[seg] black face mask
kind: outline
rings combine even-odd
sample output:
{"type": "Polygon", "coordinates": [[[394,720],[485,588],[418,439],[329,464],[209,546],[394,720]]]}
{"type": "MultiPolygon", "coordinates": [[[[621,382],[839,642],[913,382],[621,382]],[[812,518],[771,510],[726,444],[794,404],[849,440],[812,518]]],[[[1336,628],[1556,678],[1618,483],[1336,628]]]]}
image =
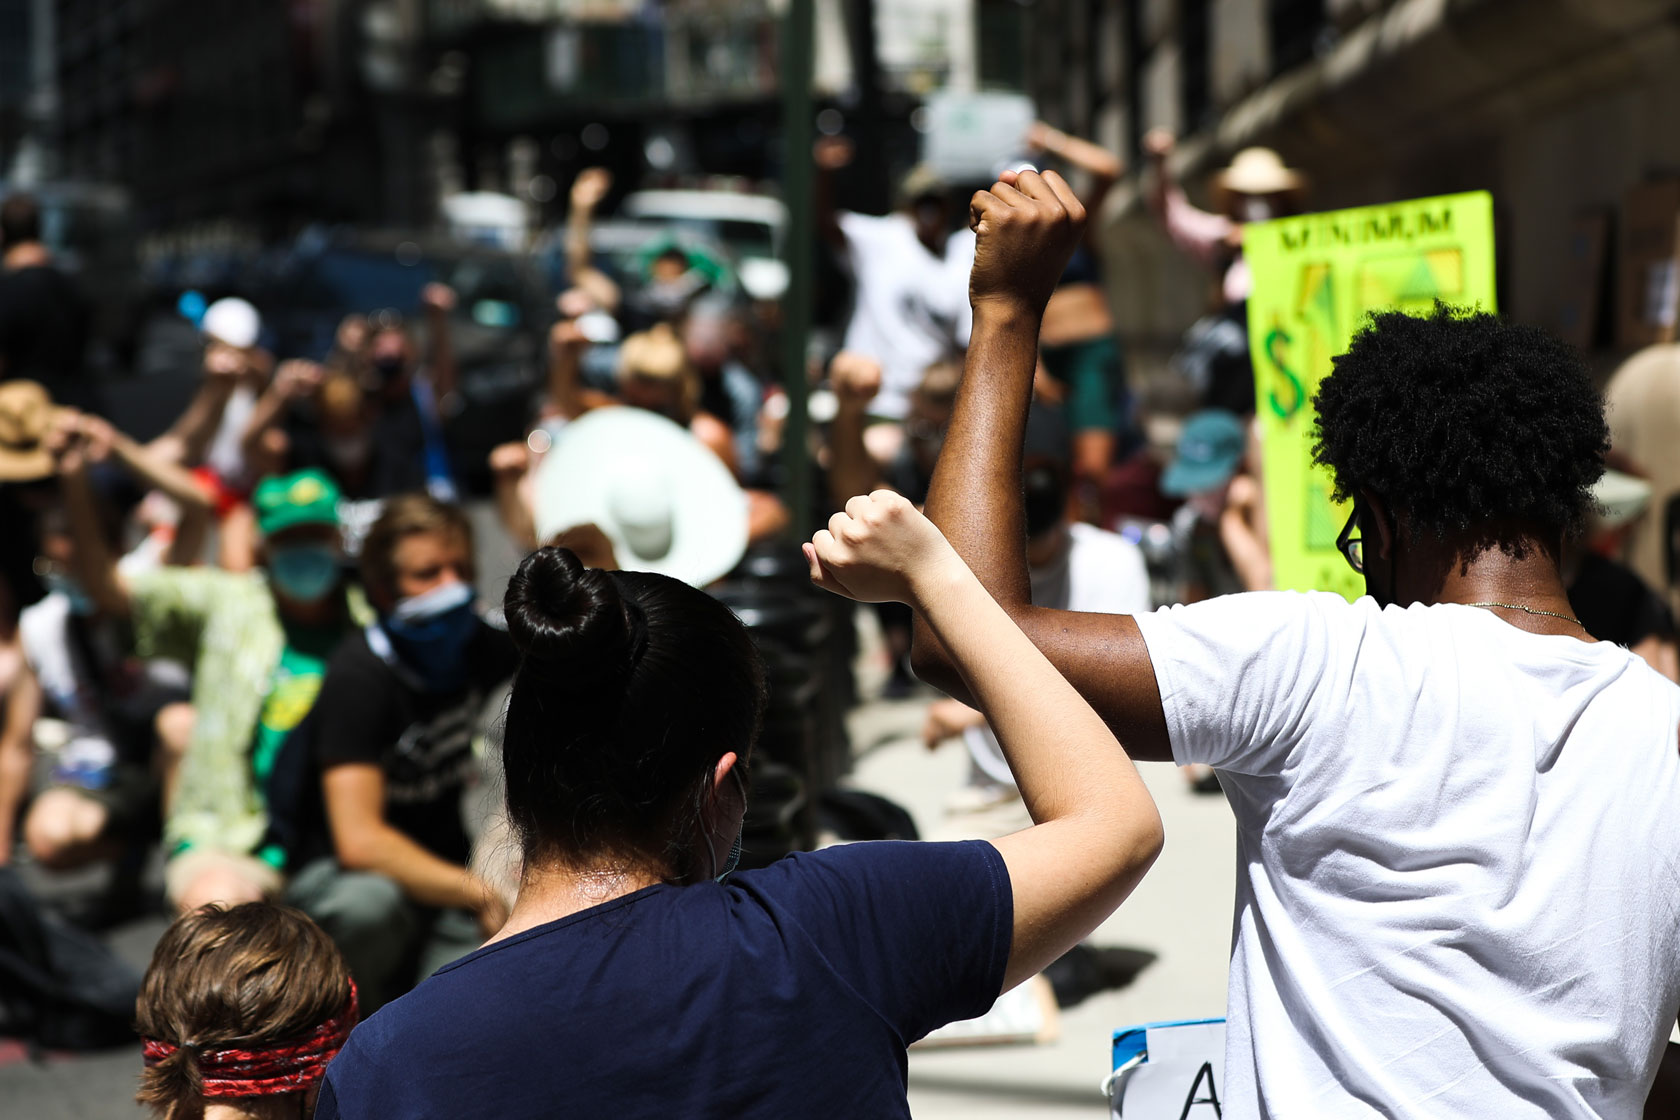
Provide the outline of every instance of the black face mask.
{"type": "Polygon", "coordinates": [[[1029,539],[1037,538],[1057,525],[1063,516],[1067,503],[1067,487],[1060,472],[1051,466],[1041,465],[1028,468],[1023,474],[1024,508],[1027,535],[1029,539]]]}
{"type": "Polygon", "coordinates": [[[401,356],[384,356],[374,360],[372,364],[373,369],[379,377],[381,384],[388,384],[399,377],[403,371],[404,363],[401,356]]]}

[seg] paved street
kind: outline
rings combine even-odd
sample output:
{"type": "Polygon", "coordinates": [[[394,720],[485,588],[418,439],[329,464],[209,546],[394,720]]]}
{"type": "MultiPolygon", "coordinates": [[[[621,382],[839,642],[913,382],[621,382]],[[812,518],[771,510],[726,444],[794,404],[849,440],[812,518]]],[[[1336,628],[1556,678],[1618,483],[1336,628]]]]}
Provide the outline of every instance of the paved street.
{"type": "MultiPolygon", "coordinates": [[[[1234,865],[1231,816],[1222,798],[1193,795],[1174,768],[1152,763],[1142,768],[1166,821],[1167,845],[1159,862],[1131,900],[1090,939],[1096,946],[1144,949],[1158,956],[1126,989],[1101,993],[1060,1014],[1060,1039],[1043,1045],[978,1046],[911,1053],[911,1098],[915,1120],[1010,1118],[1028,1120],[1105,1115],[1099,1084],[1108,1071],[1109,1040],[1113,1028],[1154,1020],[1222,1015],[1234,865]]],[[[964,825],[946,819],[944,798],[964,782],[967,755],[956,741],[931,754],[918,739],[927,699],[863,704],[850,718],[859,761],[852,780],[858,786],[890,796],[910,809],[925,837],[943,839],[966,835],[996,835],[1027,823],[1019,807],[972,817],[964,825]]],[[[4,1120],[126,1120],[142,1114],[130,1100],[139,1060],[137,1048],[102,1055],[51,1058],[44,1067],[31,1065],[15,1045],[0,1042],[0,1117],[4,1120]]],[[[142,967],[164,922],[150,918],[119,929],[113,940],[123,954],[142,967]]],[[[502,565],[491,561],[480,571],[487,595],[499,595],[502,565]]],[[[868,695],[880,677],[876,656],[866,651],[860,682],[868,695]]]]}

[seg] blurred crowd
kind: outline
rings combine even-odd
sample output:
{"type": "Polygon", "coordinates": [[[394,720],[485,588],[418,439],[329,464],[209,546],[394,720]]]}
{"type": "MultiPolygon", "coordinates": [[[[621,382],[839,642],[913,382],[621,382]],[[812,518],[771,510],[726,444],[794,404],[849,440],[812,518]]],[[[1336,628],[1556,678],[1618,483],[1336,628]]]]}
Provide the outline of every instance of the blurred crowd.
{"type": "MultiPolygon", "coordinates": [[[[517,654],[498,613],[480,601],[472,504],[483,497],[518,554],[559,543],[593,569],[660,572],[702,589],[732,575],[752,550],[806,537],[853,496],[885,488],[923,504],[963,377],[975,239],[959,187],[920,166],[902,180],[893,212],[865,215],[839,206],[832,180],[852,156],[848,140],[830,136],[817,144],[817,232],[851,285],[840,338],[797,371],[777,368],[778,306],[722,281],[715,256],[674,233],[634,274],[617,273],[592,250],[591,228],[613,185],[605,170],[587,169],[575,180],[542,382],[521,429],[504,431],[488,458],[489,495],[470,494],[451,435],[460,397],[455,290],[434,282],[411,308],[360,308],[343,318],[325,357],[273,352],[267,308],[233,294],[192,310],[202,365],[191,403],[159,436],[133,439],[80,370],[86,307],[45,250],[30,200],[14,194],[0,212],[0,511],[0,866],[23,854],[48,873],[100,863],[113,869],[91,919],[113,921],[142,908],[146,862],[161,844],[169,904],[184,914],[208,904],[284,900],[315,920],[343,957],[304,1023],[337,1014],[346,966],[364,1016],[502,927],[513,901],[514,857],[463,815],[462,794],[484,776],[486,709],[516,668],[517,654]],[[785,466],[792,455],[817,463],[813,524],[795,525],[785,466]],[[806,378],[811,425],[790,426],[789,377],[806,378]]],[[[1062,275],[1044,315],[1022,479],[1033,604],[1117,615],[1273,586],[1246,323],[1242,225],[1304,210],[1308,183],[1271,151],[1246,150],[1213,180],[1214,210],[1198,210],[1166,172],[1171,136],[1147,137],[1146,200],[1170,242],[1208,268],[1210,301],[1163,375],[1129,377],[1125,342],[1111,312],[1097,220],[1062,275]]],[[[1644,428],[1618,429],[1617,468],[1601,486],[1600,523],[1565,559],[1573,606],[1595,636],[1629,646],[1673,680],[1680,672],[1653,521],[1675,486],[1672,432],[1644,428]],[[1641,552],[1638,572],[1622,563],[1630,538],[1641,552]]],[[[978,710],[935,694],[910,671],[911,610],[880,604],[886,696],[929,699],[924,739],[930,748],[960,737],[971,757],[970,780],[949,799],[953,815],[1020,797],[997,739],[978,710]]],[[[1039,123],[1029,136],[1035,162],[1062,169],[1093,216],[1127,169],[1099,146],[1039,123]]],[[[1673,363],[1636,358],[1611,388],[1632,398],[1676,391],[1673,363]]],[[[1186,768],[1194,789],[1219,792],[1210,770],[1186,768]]],[[[154,1077],[148,1100],[167,1103],[178,1089],[154,1077]]]]}

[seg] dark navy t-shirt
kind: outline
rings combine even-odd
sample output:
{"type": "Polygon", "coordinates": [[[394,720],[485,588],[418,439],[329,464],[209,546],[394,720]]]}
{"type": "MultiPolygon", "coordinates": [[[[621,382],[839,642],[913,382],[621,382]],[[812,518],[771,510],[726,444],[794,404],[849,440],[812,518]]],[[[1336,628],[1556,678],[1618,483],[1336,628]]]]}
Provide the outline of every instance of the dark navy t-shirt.
{"type": "Polygon", "coordinates": [[[761,870],[738,873],[725,885],[653,886],[486,947],[446,967],[359,1026],[329,1070],[316,1111],[317,1120],[383,1117],[552,1117],[675,1118],[907,1117],[905,1047],[944,1023],[984,1014],[1001,990],[1011,939],[1014,900],[1003,859],[989,842],[871,842],[797,854],[761,870]]]}

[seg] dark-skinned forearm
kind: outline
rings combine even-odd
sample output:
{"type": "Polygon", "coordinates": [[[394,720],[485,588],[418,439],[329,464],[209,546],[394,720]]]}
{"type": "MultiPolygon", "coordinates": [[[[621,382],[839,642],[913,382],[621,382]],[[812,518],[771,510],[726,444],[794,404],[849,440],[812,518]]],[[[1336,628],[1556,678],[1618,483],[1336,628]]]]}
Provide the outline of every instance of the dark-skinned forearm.
{"type": "MultiPolygon", "coordinates": [[[[1026,557],[1021,477],[1022,447],[1036,353],[1037,317],[1023,312],[997,313],[977,309],[965,375],[925,509],[997,603],[1109,724],[1134,759],[1170,760],[1171,754],[1163,712],[1149,656],[1134,619],[1033,607],[1026,557]]],[[[972,705],[972,694],[929,626],[916,618],[912,657],[917,676],[972,705]]]]}
{"type": "MultiPolygon", "coordinates": [[[[1025,554],[1025,527],[1021,486],[1022,445],[1037,353],[1038,316],[1024,309],[977,307],[964,376],[924,509],[992,596],[1014,617],[1030,604],[1030,587],[1025,554]]],[[[913,656],[917,674],[963,700],[968,690],[932,631],[917,619],[913,656]]]]}

